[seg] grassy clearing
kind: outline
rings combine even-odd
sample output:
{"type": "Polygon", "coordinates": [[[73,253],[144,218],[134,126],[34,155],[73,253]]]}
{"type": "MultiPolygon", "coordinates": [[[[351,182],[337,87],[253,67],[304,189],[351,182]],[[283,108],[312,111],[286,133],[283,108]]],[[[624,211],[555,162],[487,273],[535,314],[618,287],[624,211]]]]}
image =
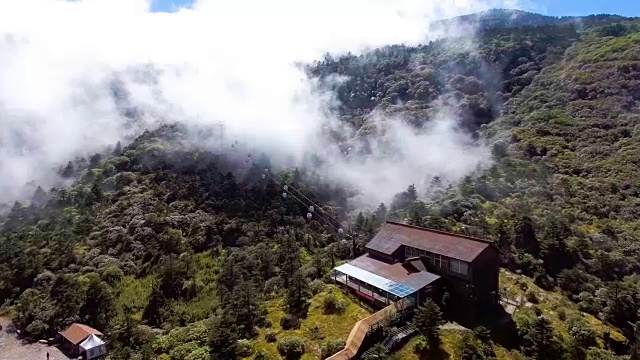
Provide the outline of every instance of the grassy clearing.
{"type": "MultiPolygon", "coordinates": [[[[449,355],[450,358],[457,358],[458,350],[458,346],[463,335],[464,331],[460,330],[447,329],[441,331],[441,346],[445,353],[449,355]]],[[[396,354],[399,359],[406,360],[419,360],[419,356],[415,354],[414,349],[420,337],[414,337],[401,348],[396,354]]]]}
{"type": "Polygon", "coordinates": [[[567,340],[570,338],[565,325],[565,321],[560,317],[568,318],[576,314],[582,314],[596,332],[600,346],[604,345],[602,338],[605,332],[609,332],[612,338],[618,341],[624,341],[625,337],[613,327],[608,325],[591,315],[579,311],[577,305],[569,300],[559,292],[553,291],[545,291],[533,283],[533,280],[527,277],[509,272],[505,270],[501,270],[500,277],[500,286],[503,294],[508,294],[509,299],[522,299],[523,305],[519,306],[514,314],[514,318],[521,316],[534,316],[534,312],[533,305],[540,309],[545,316],[550,319],[554,328],[560,336],[567,340]],[[538,304],[526,304],[530,299],[534,295],[538,300],[538,304]],[[558,315],[564,313],[564,315],[558,315]]]}
{"type": "Polygon", "coordinates": [[[140,319],[142,315],[142,312],[146,306],[151,293],[154,279],[153,275],[142,278],[136,278],[132,276],[125,276],[120,284],[119,295],[117,299],[117,307],[122,310],[126,307],[128,307],[133,310],[134,314],[140,319]]]}
{"type": "MultiPolygon", "coordinates": [[[[200,289],[196,297],[185,303],[176,303],[172,306],[177,313],[185,314],[191,323],[208,318],[215,310],[219,305],[216,289],[216,278],[220,265],[218,259],[214,258],[207,252],[196,254],[194,258],[196,272],[193,280],[199,283],[200,289]]],[[[133,276],[125,276],[120,284],[119,293],[117,300],[117,306],[122,311],[126,306],[132,309],[135,317],[141,318],[142,313],[148,302],[151,294],[155,277],[152,274],[143,278],[136,278],[133,276]]]]}
{"type": "MultiPolygon", "coordinates": [[[[459,345],[465,330],[445,329],[441,331],[441,345],[444,352],[448,355],[450,359],[457,359],[461,357],[459,345]]],[[[410,341],[401,348],[396,354],[398,359],[407,360],[419,360],[419,357],[414,352],[415,345],[419,341],[419,337],[413,337],[410,341]]],[[[493,345],[497,360],[519,360],[523,359],[517,355],[510,352],[506,349],[498,345],[493,345]]]]}
{"type": "Polygon", "coordinates": [[[630,60],[634,61],[640,59],[639,55],[640,46],[637,45],[640,43],[640,33],[634,33],[627,36],[621,37],[609,37],[590,39],[580,45],[576,60],[581,63],[608,61],[619,60],[630,60]]]}
{"type": "Polygon", "coordinates": [[[174,309],[180,313],[186,314],[190,321],[198,321],[208,318],[219,306],[219,301],[216,289],[216,281],[220,267],[220,260],[211,256],[209,252],[195,254],[195,262],[196,273],[193,280],[198,283],[201,288],[198,292],[196,297],[185,303],[176,304],[174,309]]]}
{"type": "Polygon", "coordinates": [[[278,341],[286,336],[297,336],[303,339],[306,345],[306,352],[302,358],[304,360],[320,359],[320,348],[325,341],[337,339],[346,340],[352,328],[356,322],[370,314],[370,312],[361,307],[350,298],[346,296],[334,285],[327,285],[323,291],[312,298],[307,318],[302,320],[300,329],[294,330],[281,330],[280,321],[285,314],[284,309],[279,298],[267,302],[268,318],[272,324],[271,329],[261,329],[258,337],[253,341],[255,351],[262,349],[275,359],[280,359],[277,349],[277,342],[269,343],[264,339],[267,331],[276,332],[278,341]],[[347,304],[346,311],[340,315],[323,315],[323,300],[331,290],[335,293],[337,297],[344,300],[347,304]],[[312,338],[309,329],[316,324],[320,329],[321,338],[312,338]]]}

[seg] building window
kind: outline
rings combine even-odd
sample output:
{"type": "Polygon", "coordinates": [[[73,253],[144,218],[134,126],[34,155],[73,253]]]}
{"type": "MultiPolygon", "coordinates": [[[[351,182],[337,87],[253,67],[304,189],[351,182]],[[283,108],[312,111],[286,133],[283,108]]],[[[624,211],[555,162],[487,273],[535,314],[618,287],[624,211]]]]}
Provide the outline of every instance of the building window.
{"type": "Polygon", "coordinates": [[[406,258],[410,258],[419,256],[419,250],[415,248],[408,246],[406,246],[405,249],[405,256],[406,258]]]}
{"type": "Polygon", "coordinates": [[[419,256],[423,257],[426,256],[426,251],[422,250],[419,250],[419,256]]]}
{"type": "Polygon", "coordinates": [[[468,263],[466,262],[455,259],[451,259],[450,264],[450,270],[456,273],[462,274],[464,275],[468,275],[468,263]]]}
{"type": "Polygon", "coordinates": [[[434,253],[433,262],[434,266],[439,268],[443,267],[444,261],[443,257],[441,255],[435,254],[434,253]]]}
{"type": "Polygon", "coordinates": [[[412,257],[417,257],[419,254],[418,250],[415,248],[411,248],[412,250],[412,257]]]}
{"type": "Polygon", "coordinates": [[[432,254],[428,252],[427,251],[425,255],[426,263],[431,264],[433,263],[432,258],[432,254]]]}

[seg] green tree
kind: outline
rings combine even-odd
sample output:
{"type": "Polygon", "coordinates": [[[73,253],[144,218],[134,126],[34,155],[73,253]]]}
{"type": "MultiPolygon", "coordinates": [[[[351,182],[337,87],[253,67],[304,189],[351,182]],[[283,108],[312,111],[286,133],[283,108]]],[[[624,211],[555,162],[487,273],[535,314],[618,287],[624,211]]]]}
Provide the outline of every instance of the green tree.
{"type": "Polygon", "coordinates": [[[311,264],[313,271],[313,278],[317,279],[321,279],[325,273],[325,264],[324,260],[325,256],[323,256],[324,254],[320,250],[316,250],[314,253],[311,264]]]}
{"type": "Polygon", "coordinates": [[[572,338],[571,346],[574,354],[574,357],[582,359],[586,357],[585,351],[590,347],[598,347],[597,339],[597,335],[594,329],[589,324],[583,316],[579,315],[575,315],[566,320],[566,324],[568,332],[572,338]]]}
{"type": "Polygon", "coordinates": [[[85,295],[79,283],[73,275],[67,274],[62,274],[57,277],[52,287],[50,294],[51,299],[55,302],[55,325],[57,329],[62,329],[74,322],[79,321],[79,312],[84,303],[84,297],[85,295]]]}
{"type": "Polygon", "coordinates": [[[631,342],[630,356],[630,360],[640,360],[640,321],[636,321],[633,325],[633,338],[631,342]]]}
{"type": "Polygon", "coordinates": [[[345,346],[345,341],[343,340],[329,340],[322,344],[321,349],[321,355],[322,359],[325,359],[342,350],[345,346]]]}
{"type": "Polygon", "coordinates": [[[465,332],[460,342],[459,346],[460,360],[486,360],[487,358],[484,353],[483,344],[477,339],[473,333],[469,332],[465,332]]]}
{"type": "Polygon", "coordinates": [[[441,310],[433,300],[429,299],[416,310],[416,311],[411,325],[416,329],[417,333],[425,338],[431,348],[439,347],[440,341],[439,336],[440,326],[444,323],[441,310]]]}
{"type": "Polygon", "coordinates": [[[519,330],[523,345],[523,349],[526,354],[537,360],[546,360],[561,359],[565,357],[566,351],[562,343],[558,338],[553,329],[549,320],[543,316],[539,316],[534,320],[526,323],[519,326],[519,330]]]}
{"type": "Polygon", "coordinates": [[[61,175],[64,178],[71,178],[75,173],[75,168],[72,162],[70,161],[69,161],[66,167],[62,170],[61,175]]]}
{"type": "Polygon", "coordinates": [[[226,308],[226,312],[230,314],[235,318],[234,323],[236,324],[239,337],[244,338],[252,338],[257,334],[255,328],[263,324],[265,320],[265,311],[261,306],[259,293],[255,285],[248,281],[244,281],[235,287],[232,293],[230,302],[226,308]]]}
{"type": "Polygon", "coordinates": [[[112,290],[108,284],[100,279],[97,274],[91,274],[88,277],[88,283],[86,289],[86,295],[84,303],[80,310],[81,319],[88,324],[98,329],[106,329],[111,319],[115,316],[116,310],[115,301],[112,290]]]}
{"type": "Polygon", "coordinates": [[[408,220],[409,225],[423,227],[425,226],[425,222],[417,209],[413,209],[415,210],[412,210],[410,216],[408,220]]]}
{"type": "Polygon", "coordinates": [[[286,301],[291,313],[298,314],[305,313],[308,306],[308,301],[311,297],[311,292],[309,288],[309,283],[300,271],[296,271],[291,277],[290,283],[286,295],[286,301]]]}
{"type": "Polygon", "coordinates": [[[585,350],[586,355],[585,360],[630,360],[630,358],[626,356],[618,356],[613,352],[609,350],[592,347],[585,350]]]}
{"type": "Polygon", "coordinates": [[[412,325],[418,333],[426,338],[432,338],[437,337],[439,330],[439,326],[443,324],[442,313],[438,305],[432,300],[428,299],[416,310],[412,325]]]}
{"type": "Polygon", "coordinates": [[[51,332],[51,325],[55,312],[55,308],[54,304],[49,297],[38,290],[34,289],[27,289],[19,298],[14,310],[14,314],[12,321],[16,327],[25,331],[29,334],[35,337],[47,337],[51,332]]]}
{"type": "Polygon", "coordinates": [[[378,224],[382,223],[387,220],[387,215],[388,211],[387,208],[384,203],[380,203],[380,204],[376,209],[374,212],[374,218],[376,223],[378,224]]]}
{"type": "Polygon", "coordinates": [[[297,360],[301,358],[304,354],[306,350],[305,344],[303,340],[297,337],[291,336],[282,339],[278,344],[278,350],[281,355],[287,360],[297,360]]]}
{"type": "Polygon", "coordinates": [[[299,271],[301,266],[300,253],[300,248],[297,242],[294,234],[286,234],[281,236],[280,237],[279,259],[280,269],[280,275],[284,282],[285,288],[290,288],[290,282],[294,279],[294,275],[299,271]]]}
{"type": "Polygon", "coordinates": [[[235,327],[231,318],[227,315],[216,315],[209,321],[208,326],[209,331],[208,338],[208,344],[212,360],[233,360],[237,358],[237,343],[238,337],[235,331],[235,327]]]}

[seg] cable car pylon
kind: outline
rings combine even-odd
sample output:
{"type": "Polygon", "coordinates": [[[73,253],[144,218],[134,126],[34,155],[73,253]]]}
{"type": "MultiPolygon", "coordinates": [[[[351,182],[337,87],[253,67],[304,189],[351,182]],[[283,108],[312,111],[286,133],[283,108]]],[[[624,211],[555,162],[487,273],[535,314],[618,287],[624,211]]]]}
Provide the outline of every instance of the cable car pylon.
{"type": "MultiPolygon", "coordinates": [[[[331,227],[336,231],[341,239],[344,235],[344,231],[341,223],[329,215],[324,215],[332,221],[328,220],[319,213],[322,208],[302,193],[302,192],[292,185],[284,183],[281,179],[276,179],[266,167],[262,173],[261,177],[264,179],[267,177],[283,189],[282,197],[287,198],[289,194],[298,202],[306,207],[308,211],[306,215],[307,219],[310,220],[315,216],[331,227]],[[306,203],[300,199],[300,197],[304,198],[308,203],[306,203]],[[292,192],[292,190],[296,192],[298,196],[292,192]],[[334,225],[338,223],[338,226],[334,225]]],[[[257,166],[252,160],[250,164],[257,166]]]]}

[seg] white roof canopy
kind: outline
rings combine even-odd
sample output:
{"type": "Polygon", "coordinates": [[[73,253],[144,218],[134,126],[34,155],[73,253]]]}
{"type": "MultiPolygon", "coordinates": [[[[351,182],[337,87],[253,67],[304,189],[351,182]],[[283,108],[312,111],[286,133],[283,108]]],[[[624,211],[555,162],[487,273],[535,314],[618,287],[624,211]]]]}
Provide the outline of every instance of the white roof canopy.
{"type": "Polygon", "coordinates": [[[106,343],[95,335],[91,334],[91,335],[80,344],[79,343],[80,348],[84,350],[84,352],[102,345],[106,343]]]}

